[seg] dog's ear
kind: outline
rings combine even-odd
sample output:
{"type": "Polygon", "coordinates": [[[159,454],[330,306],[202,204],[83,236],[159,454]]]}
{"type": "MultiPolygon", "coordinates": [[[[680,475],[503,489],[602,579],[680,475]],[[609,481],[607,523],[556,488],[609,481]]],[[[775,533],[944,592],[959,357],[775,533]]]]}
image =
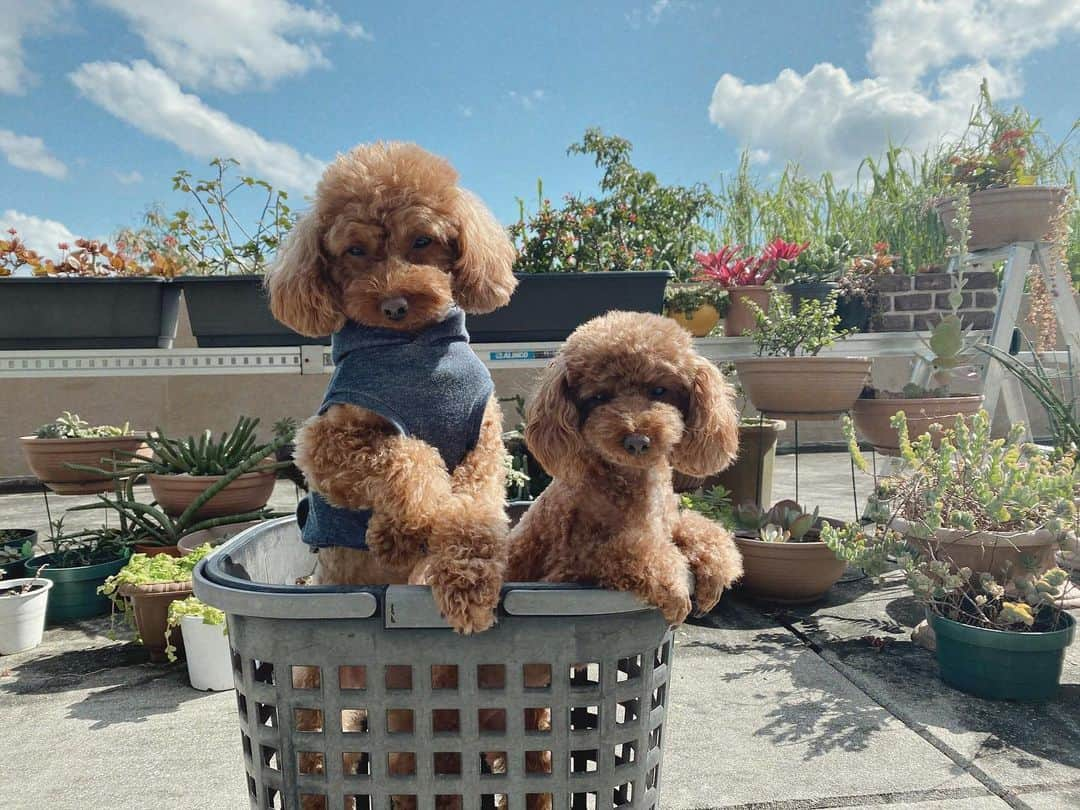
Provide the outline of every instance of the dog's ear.
{"type": "Polygon", "coordinates": [[[576,478],[580,472],[584,443],[579,431],[580,419],[577,408],[570,396],[565,363],[561,358],[557,358],[545,371],[535,395],[526,409],[525,441],[529,450],[549,475],[559,478],[576,478]]]}
{"type": "Polygon", "coordinates": [[[507,232],[496,220],[479,198],[466,190],[458,189],[455,197],[454,210],[458,226],[458,258],[453,271],[453,288],[455,300],[467,312],[473,314],[487,313],[507,304],[517,284],[512,268],[516,252],[507,232]]]}
{"type": "Polygon", "coordinates": [[[738,417],[733,405],[732,390],[714,364],[702,358],[696,358],[694,376],[691,386],[686,422],[683,437],[672,451],[671,464],[678,472],[693,476],[706,476],[724,469],[734,461],[738,450],[738,417]]]}
{"type": "Polygon", "coordinates": [[[308,337],[322,337],[333,334],[344,325],[345,317],[337,303],[338,296],[325,271],[326,261],[321,242],[321,227],[316,214],[313,210],[301,218],[295,224],[269,272],[266,282],[269,293],[271,310],[275,318],[295,331],[308,337]]]}

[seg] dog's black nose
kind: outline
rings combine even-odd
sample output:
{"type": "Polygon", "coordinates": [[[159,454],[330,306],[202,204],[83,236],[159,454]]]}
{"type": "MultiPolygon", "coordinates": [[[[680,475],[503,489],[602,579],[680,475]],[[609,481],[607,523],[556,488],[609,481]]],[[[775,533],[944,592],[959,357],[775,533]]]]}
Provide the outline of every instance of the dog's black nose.
{"type": "Polygon", "coordinates": [[[641,455],[647,452],[650,445],[650,441],[649,437],[641,434],[630,434],[624,438],[623,445],[626,450],[633,455],[641,455]]]}
{"type": "Polygon", "coordinates": [[[403,297],[396,297],[382,301],[380,305],[382,313],[389,319],[393,321],[397,321],[403,319],[406,315],[408,311],[408,301],[403,297]]]}

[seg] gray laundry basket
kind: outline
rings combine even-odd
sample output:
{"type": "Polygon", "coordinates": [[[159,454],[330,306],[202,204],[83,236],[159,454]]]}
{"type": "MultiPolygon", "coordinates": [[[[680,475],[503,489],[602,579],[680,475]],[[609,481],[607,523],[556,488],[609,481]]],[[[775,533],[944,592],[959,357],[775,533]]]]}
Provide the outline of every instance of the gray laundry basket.
{"type": "Polygon", "coordinates": [[[577,586],[530,584],[504,586],[497,625],[467,638],[452,632],[437,613],[428,587],[303,587],[293,584],[312,570],[314,557],[300,541],[294,517],[252,526],[199,564],[194,573],[195,596],[227,613],[250,807],[389,810],[397,797],[413,797],[419,810],[444,807],[452,796],[463,810],[503,807],[525,810],[528,796],[550,795],[553,809],[658,808],[663,729],[672,654],[672,635],[661,614],[627,594],[577,586]]]}

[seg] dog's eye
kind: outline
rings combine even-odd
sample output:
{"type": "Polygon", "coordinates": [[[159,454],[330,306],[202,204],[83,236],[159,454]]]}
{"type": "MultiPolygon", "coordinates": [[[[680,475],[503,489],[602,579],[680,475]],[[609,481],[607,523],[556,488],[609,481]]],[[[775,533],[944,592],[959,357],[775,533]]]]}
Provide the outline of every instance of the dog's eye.
{"type": "Polygon", "coordinates": [[[366,255],[365,247],[359,246],[351,246],[346,251],[349,255],[358,257],[366,255]]]}
{"type": "Polygon", "coordinates": [[[420,236],[415,239],[413,244],[413,248],[422,248],[426,247],[432,243],[432,238],[425,236],[420,236]]]}
{"type": "Polygon", "coordinates": [[[649,393],[651,397],[660,397],[664,396],[667,392],[666,388],[662,386],[656,386],[651,389],[649,393]]]}
{"type": "Polygon", "coordinates": [[[609,401],[611,397],[608,393],[601,392],[590,396],[586,399],[586,403],[590,405],[598,405],[609,401]]]}

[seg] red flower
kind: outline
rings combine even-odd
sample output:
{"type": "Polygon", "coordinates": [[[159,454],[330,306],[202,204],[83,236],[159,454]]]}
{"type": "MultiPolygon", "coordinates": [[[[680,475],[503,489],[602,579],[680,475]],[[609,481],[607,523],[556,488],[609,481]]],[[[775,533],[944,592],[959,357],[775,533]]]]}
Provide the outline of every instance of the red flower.
{"type": "Polygon", "coordinates": [[[774,268],[763,267],[757,257],[743,257],[739,255],[743,247],[724,245],[716,253],[699,253],[694,256],[695,260],[702,269],[695,278],[699,280],[710,281],[725,287],[731,287],[757,285],[764,283],[772,273],[774,268]]]}
{"type": "Polygon", "coordinates": [[[762,249],[761,260],[763,263],[776,264],[781,261],[793,261],[810,245],[809,241],[800,245],[793,242],[787,242],[780,238],[776,238],[762,249]]]}

